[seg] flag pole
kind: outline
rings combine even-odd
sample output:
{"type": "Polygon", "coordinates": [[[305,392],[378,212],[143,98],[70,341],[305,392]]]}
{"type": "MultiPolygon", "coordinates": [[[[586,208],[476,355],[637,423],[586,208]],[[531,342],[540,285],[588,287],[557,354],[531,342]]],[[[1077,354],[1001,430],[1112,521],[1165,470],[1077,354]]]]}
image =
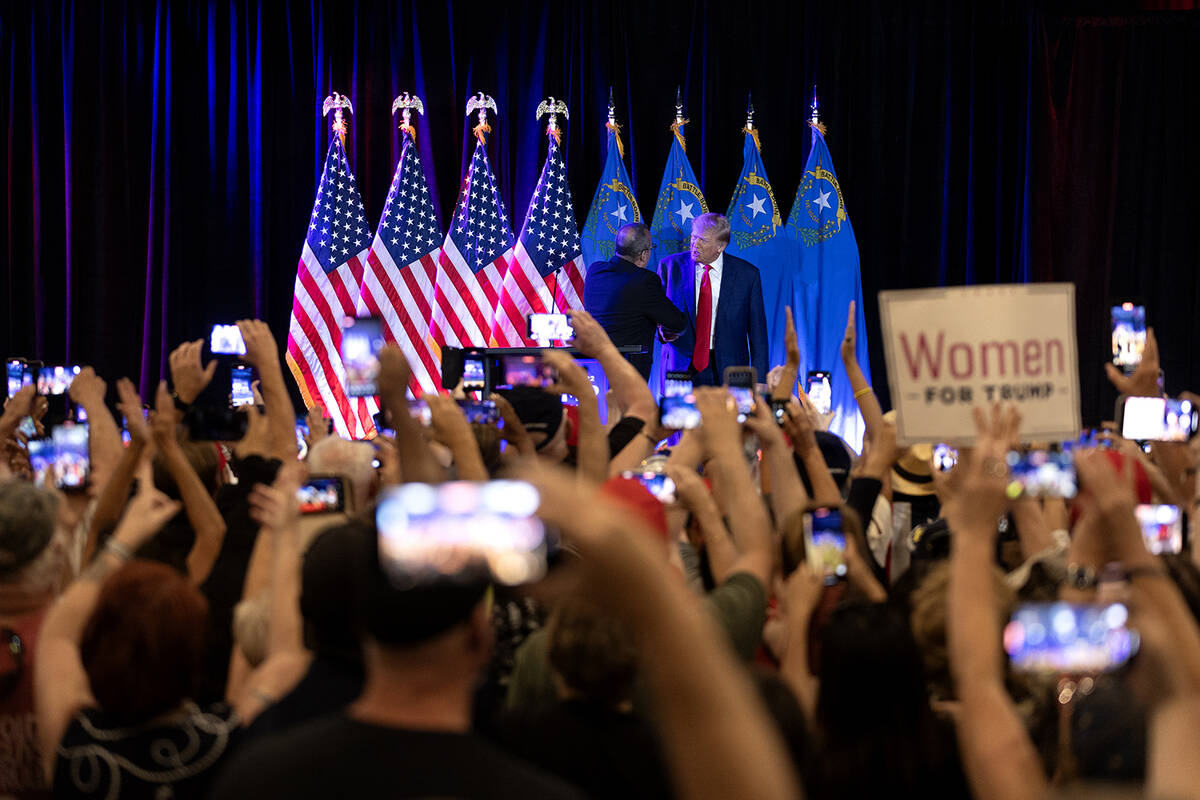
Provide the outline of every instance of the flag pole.
{"type": "Polygon", "coordinates": [[[334,121],[332,125],[332,131],[338,135],[344,151],[345,147],[345,139],[347,124],[343,117],[343,109],[349,109],[350,113],[354,113],[350,98],[335,91],[330,95],[326,97],[323,104],[323,116],[328,116],[330,110],[334,110],[334,121]]]}
{"type": "Polygon", "coordinates": [[[616,121],[614,95],[611,85],[608,109],[608,118],[605,126],[607,130],[613,134],[618,151],[619,156],[623,159],[624,155],[624,147],[620,135],[620,127],[616,121]]]}
{"type": "Polygon", "coordinates": [[[480,143],[486,145],[485,134],[490,133],[492,129],[487,122],[487,110],[490,109],[498,116],[495,100],[481,91],[478,95],[469,98],[466,108],[466,114],[470,114],[473,110],[478,110],[478,124],[471,130],[480,143]]]}
{"type": "Polygon", "coordinates": [[[669,127],[685,153],[686,151],[686,143],[682,131],[683,126],[689,122],[683,115],[683,106],[681,96],[681,88],[677,86],[676,108],[674,121],[669,127]]]}
{"type": "Polygon", "coordinates": [[[392,105],[392,111],[394,115],[398,109],[402,112],[402,122],[398,130],[409,135],[415,143],[416,132],[411,123],[411,113],[413,109],[423,115],[424,111],[423,104],[420,98],[406,91],[403,95],[397,96],[392,105]]]}
{"type": "Polygon", "coordinates": [[[757,151],[761,152],[761,144],[757,129],[755,129],[753,121],[755,110],[752,101],[752,97],[748,92],[748,100],[746,124],[741,132],[752,137],[757,151]]]}
{"type": "Polygon", "coordinates": [[[811,105],[811,113],[809,125],[816,130],[824,137],[827,131],[825,124],[821,122],[819,118],[817,88],[815,83],[813,89],[813,97],[811,105]]]}

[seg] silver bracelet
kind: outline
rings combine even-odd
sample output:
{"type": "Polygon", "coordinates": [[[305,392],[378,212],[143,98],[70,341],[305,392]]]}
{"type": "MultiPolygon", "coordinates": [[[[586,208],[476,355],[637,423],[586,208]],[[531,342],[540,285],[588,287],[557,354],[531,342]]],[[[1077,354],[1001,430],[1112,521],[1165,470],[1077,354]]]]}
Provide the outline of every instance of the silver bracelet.
{"type": "Polygon", "coordinates": [[[134,554],[129,548],[112,538],[109,538],[105,544],[104,549],[119,559],[123,562],[129,562],[134,558],[134,554]]]}

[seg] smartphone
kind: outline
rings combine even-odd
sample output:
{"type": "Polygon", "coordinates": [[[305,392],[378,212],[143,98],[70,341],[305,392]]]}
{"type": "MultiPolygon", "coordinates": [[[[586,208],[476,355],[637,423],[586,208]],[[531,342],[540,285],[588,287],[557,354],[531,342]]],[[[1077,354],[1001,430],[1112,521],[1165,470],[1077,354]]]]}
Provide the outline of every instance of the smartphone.
{"type": "Polygon", "coordinates": [[[958,459],[958,451],[950,446],[943,443],[938,443],[933,449],[933,461],[935,466],[939,471],[944,472],[952,470],[956,466],[958,459]]]}
{"type": "Polygon", "coordinates": [[[807,514],[803,517],[806,557],[809,567],[829,585],[835,584],[839,580],[845,578],[847,571],[845,556],[846,542],[841,512],[837,509],[819,508],[807,514]]]}
{"type": "Polygon", "coordinates": [[[331,476],[311,476],[308,481],[297,489],[297,498],[301,514],[319,514],[341,512],[345,510],[345,489],[341,477],[331,476]]]}
{"type": "Polygon", "coordinates": [[[50,436],[30,439],[28,452],[35,482],[42,486],[51,486],[64,491],[80,491],[86,488],[90,473],[89,448],[89,432],[87,426],[70,424],[53,428],[50,436]]]}
{"type": "Polygon", "coordinates": [[[500,385],[511,387],[524,386],[544,387],[549,386],[557,382],[557,375],[555,370],[543,362],[540,355],[501,355],[500,360],[502,381],[500,385]]]}
{"type": "Polygon", "coordinates": [[[1166,441],[1185,442],[1194,435],[1200,422],[1200,411],[1188,400],[1154,397],[1126,397],[1120,405],[1120,427],[1122,437],[1134,441],[1166,441]]]}
{"type": "Polygon", "coordinates": [[[247,415],[230,407],[216,407],[193,405],[186,412],[184,421],[188,428],[190,438],[194,441],[238,441],[244,437],[248,423],[247,415]]]}
{"type": "Polygon", "coordinates": [[[832,408],[832,396],[830,372],[817,370],[807,372],[807,386],[806,393],[819,414],[829,414],[832,408]]]}
{"type": "Polygon", "coordinates": [[[1073,454],[1070,450],[1062,451],[1033,450],[1025,453],[1010,451],[1006,458],[1012,476],[1007,490],[1010,498],[1015,499],[1023,494],[1035,497],[1073,498],[1077,492],[1077,481],[1073,454]]]}
{"type": "Polygon", "coordinates": [[[215,324],[212,329],[210,336],[210,352],[215,355],[233,355],[244,356],[246,352],[244,341],[239,327],[235,324],[215,324]]]}
{"type": "Polygon", "coordinates": [[[486,385],[485,362],[483,358],[464,358],[463,364],[462,385],[464,391],[485,391],[486,385]]]}
{"type": "Polygon", "coordinates": [[[533,582],[545,575],[549,545],[544,524],[535,516],[541,499],[535,486],[521,481],[502,480],[483,482],[460,481],[437,484],[410,483],[383,492],[376,507],[380,564],[398,589],[477,577],[486,569],[494,581],[510,586],[533,582]]]}
{"type": "Polygon", "coordinates": [[[660,405],[660,421],[663,426],[670,429],[683,430],[697,428],[701,423],[701,415],[695,404],[695,398],[691,374],[687,372],[666,372],[664,378],[664,392],[660,405]]]}
{"type": "Polygon", "coordinates": [[[346,392],[349,397],[371,396],[378,393],[379,360],[378,355],[384,344],[382,321],[374,316],[352,320],[342,331],[341,354],[346,376],[346,392]]]}
{"type": "Polygon", "coordinates": [[[88,417],[86,409],[82,406],[76,406],[74,410],[74,420],[76,423],[85,424],[88,422],[88,417]]]}
{"type": "Polygon", "coordinates": [[[746,419],[753,411],[755,400],[755,388],[757,381],[757,376],[755,368],[751,366],[732,366],[725,369],[723,377],[723,382],[734,398],[737,405],[739,423],[744,423],[746,419]]]}
{"type": "Polygon", "coordinates": [[[1015,670],[1026,673],[1079,674],[1106,672],[1122,666],[1137,652],[1140,641],[1137,632],[1128,628],[1128,609],[1122,604],[1088,604],[1042,603],[1019,605],[1003,632],[1004,647],[1015,670]]]}
{"type": "Polygon", "coordinates": [[[1166,553],[1181,553],[1183,548],[1183,534],[1182,519],[1179,506],[1163,504],[1140,504],[1135,511],[1143,533],[1144,540],[1148,550],[1155,555],[1166,553]]]}
{"type": "Polygon", "coordinates": [[[787,416],[788,399],[775,399],[773,398],[769,400],[769,404],[773,417],[778,425],[782,425],[787,416]]]}
{"type": "Polygon", "coordinates": [[[574,338],[574,331],[570,321],[566,314],[556,313],[531,313],[527,318],[528,338],[538,340],[553,340],[566,341],[574,338]]]}
{"type": "Polygon", "coordinates": [[[1112,333],[1112,362],[1127,374],[1132,372],[1141,361],[1146,341],[1146,323],[1145,306],[1127,302],[1111,307],[1112,333]]]}
{"type": "Polygon", "coordinates": [[[458,400],[458,403],[464,414],[468,423],[493,424],[499,419],[499,413],[495,402],[488,400],[479,401],[469,400],[458,400]]]}
{"type": "Polygon", "coordinates": [[[306,420],[297,420],[295,427],[297,448],[298,448],[298,460],[303,460],[307,458],[308,452],[308,447],[307,438],[309,434],[309,428],[306,420]]]}
{"type": "Polygon", "coordinates": [[[636,480],[640,483],[657,499],[663,503],[673,503],[675,499],[675,485],[672,479],[664,473],[652,471],[623,471],[622,478],[636,480]]]}
{"type": "Polygon", "coordinates": [[[24,359],[16,358],[7,359],[7,397],[11,398],[16,395],[25,384],[26,366],[24,359]]]}
{"type": "Polygon", "coordinates": [[[244,405],[252,405],[255,401],[252,389],[253,373],[253,368],[248,365],[239,364],[233,366],[231,370],[231,406],[235,408],[244,405]]]}
{"type": "Polygon", "coordinates": [[[58,396],[66,394],[75,376],[80,372],[81,368],[77,365],[54,365],[41,367],[38,371],[37,380],[37,394],[48,396],[58,396]]]}

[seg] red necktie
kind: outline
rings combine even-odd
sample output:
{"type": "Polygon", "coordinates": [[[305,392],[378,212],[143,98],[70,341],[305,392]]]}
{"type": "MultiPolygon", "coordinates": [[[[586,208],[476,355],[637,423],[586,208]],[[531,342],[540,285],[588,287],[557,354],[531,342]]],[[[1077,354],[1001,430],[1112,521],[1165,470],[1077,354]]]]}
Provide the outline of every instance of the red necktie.
{"type": "Polygon", "coordinates": [[[702,279],[696,315],[696,341],[693,354],[693,364],[696,371],[701,371],[708,367],[710,359],[710,347],[712,316],[712,291],[710,279],[711,265],[704,264],[705,271],[702,279]]]}

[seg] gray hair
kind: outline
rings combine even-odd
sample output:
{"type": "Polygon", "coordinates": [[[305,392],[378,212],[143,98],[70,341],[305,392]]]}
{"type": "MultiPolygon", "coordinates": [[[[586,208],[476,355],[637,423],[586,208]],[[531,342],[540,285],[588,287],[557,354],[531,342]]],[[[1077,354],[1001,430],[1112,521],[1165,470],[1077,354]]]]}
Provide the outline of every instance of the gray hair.
{"type": "Polygon", "coordinates": [[[374,448],[366,442],[345,440],[335,436],[328,436],[310,448],[307,460],[310,472],[315,475],[334,475],[342,477],[347,483],[347,490],[354,509],[359,510],[366,506],[375,489],[377,478],[375,470],[371,463],[374,458],[374,448]]]}
{"type": "Polygon", "coordinates": [[[650,229],[643,223],[630,223],[620,228],[617,233],[615,250],[617,254],[630,260],[636,260],[643,251],[651,250],[651,236],[650,229]]]}
{"type": "Polygon", "coordinates": [[[53,538],[57,525],[59,498],[52,492],[24,481],[11,480],[0,483],[0,580],[9,581],[21,573],[26,566],[37,559],[44,551],[53,538]]]}
{"type": "Polygon", "coordinates": [[[729,220],[723,215],[713,212],[707,212],[696,217],[693,223],[692,230],[693,234],[711,232],[721,244],[728,245],[731,237],[731,226],[729,220]]]}

